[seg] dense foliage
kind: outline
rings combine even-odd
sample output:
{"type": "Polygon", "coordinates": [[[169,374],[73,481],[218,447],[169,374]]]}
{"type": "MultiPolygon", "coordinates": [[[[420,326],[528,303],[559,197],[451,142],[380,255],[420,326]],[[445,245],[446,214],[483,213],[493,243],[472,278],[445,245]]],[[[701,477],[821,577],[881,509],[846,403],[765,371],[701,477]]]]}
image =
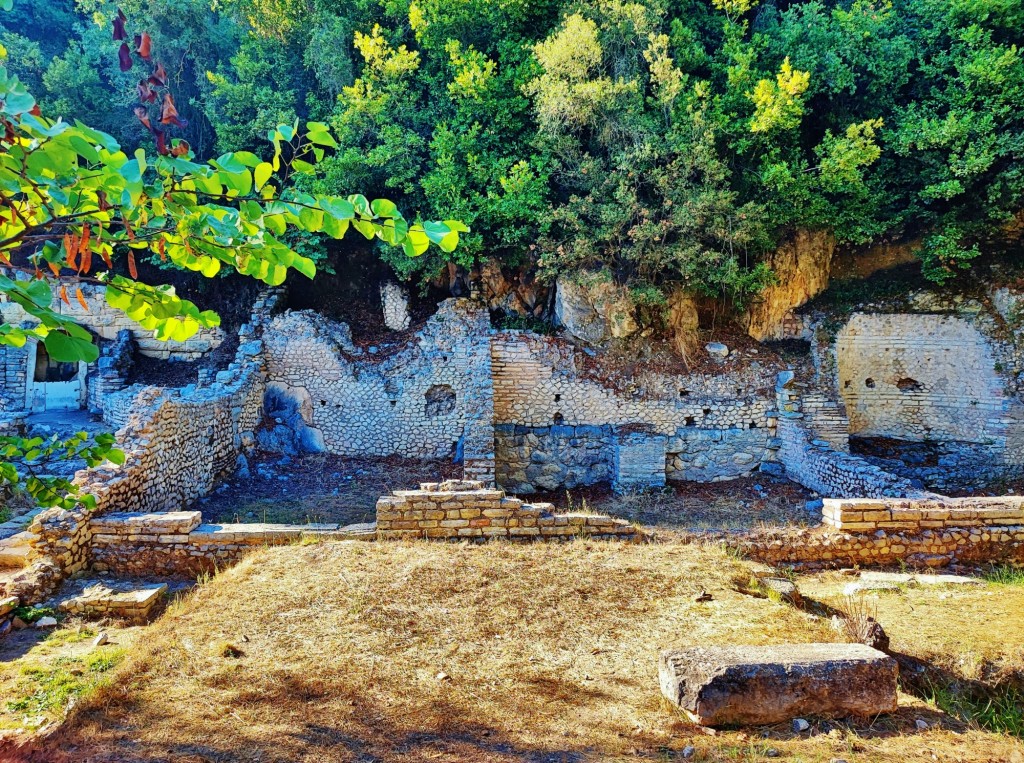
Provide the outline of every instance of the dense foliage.
{"type": "MultiPolygon", "coordinates": [[[[162,48],[187,126],[182,134],[202,159],[227,151],[261,152],[265,132],[298,119],[331,124],[339,145],[299,187],[310,193],[385,195],[427,218],[458,218],[473,229],[454,252],[435,251],[414,261],[384,247],[381,253],[402,273],[433,273],[449,261],[466,267],[485,254],[511,264],[536,263],[545,274],[602,267],[637,287],[682,283],[701,291],[744,298],[772,278],[759,262],[764,252],[795,227],[827,227],[846,243],[923,235],[925,272],[939,281],[972,258],[1024,205],[1024,64],[1019,46],[1024,34],[1022,0],[806,0],[798,2],[743,0],[220,0],[124,0],[123,10],[153,31],[154,44],[162,48]]],[[[147,139],[139,125],[126,117],[137,75],[119,71],[109,29],[117,9],[102,0],[17,0],[0,40],[12,53],[12,67],[41,96],[45,113],[80,116],[131,147],[147,139]]]]}

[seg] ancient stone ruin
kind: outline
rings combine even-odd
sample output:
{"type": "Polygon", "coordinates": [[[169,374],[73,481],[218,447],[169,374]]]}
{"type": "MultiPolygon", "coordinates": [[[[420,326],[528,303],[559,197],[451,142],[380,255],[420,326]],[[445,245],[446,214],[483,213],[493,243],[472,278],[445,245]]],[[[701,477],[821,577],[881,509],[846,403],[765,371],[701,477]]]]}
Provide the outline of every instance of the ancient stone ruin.
{"type": "MultiPolygon", "coordinates": [[[[178,344],[154,344],[146,332],[104,307],[101,293],[88,292],[88,312],[73,304],[69,309],[101,339],[102,357],[85,368],[54,368],[33,344],[0,350],[0,401],[5,431],[23,431],[56,409],[71,422],[87,408],[118,434],[127,462],[78,471],[76,482],[96,499],[96,510],[29,512],[0,526],[0,564],[12,570],[4,592],[31,601],[79,570],[187,576],[238,559],[251,547],[315,534],[351,538],[524,539],[640,537],[629,521],[589,512],[564,512],[517,497],[607,483],[623,494],[681,483],[722,482],[764,473],[784,477],[822,496],[819,526],[768,530],[732,536],[729,542],[764,562],[812,567],[900,563],[940,567],[953,561],[1024,560],[1024,518],[1019,498],[949,499],[945,494],[1024,475],[1024,412],[1016,373],[1022,366],[1018,345],[1002,328],[1016,309],[1017,295],[1002,288],[986,305],[919,294],[894,312],[785,314],[780,335],[808,348],[797,362],[756,346],[705,349],[707,361],[688,370],[635,369],[626,375],[609,368],[609,344],[635,332],[619,292],[564,293],[558,306],[567,339],[520,329],[495,329],[485,304],[476,298],[448,299],[413,332],[402,290],[387,284],[381,290],[386,323],[401,339],[378,347],[354,342],[349,326],[308,310],[288,310],[281,290],[264,294],[239,332],[233,360],[216,372],[200,367],[192,384],[176,387],[129,384],[132,358],[154,354],[171,362],[205,357],[226,341],[223,332],[208,332],[178,344]],[[412,458],[454,463],[467,484],[402,485],[376,504],[376,524],[347,527],[337,524],[204,523],[195,503],[241,471],[257,451],[285,454],[322,453],[361,458],[412,458]],[[870,450],[876,440],[931,448],[929,460],[870,450]]],[[[6,321],[22,320],[11,305],[2,305],[6,321]]]]}

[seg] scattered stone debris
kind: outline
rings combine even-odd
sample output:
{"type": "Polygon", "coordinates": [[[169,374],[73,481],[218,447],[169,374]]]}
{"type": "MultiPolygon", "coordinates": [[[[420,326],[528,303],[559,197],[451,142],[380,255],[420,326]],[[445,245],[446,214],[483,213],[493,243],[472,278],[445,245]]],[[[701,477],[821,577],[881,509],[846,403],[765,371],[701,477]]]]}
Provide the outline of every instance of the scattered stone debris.
{"type": "Polygon", "coordinates": [[[792,728],[795,733],[802,733],[806,731],[811,727],[808,721],[802,718],[797,718],[792,721],[792,728]]]}

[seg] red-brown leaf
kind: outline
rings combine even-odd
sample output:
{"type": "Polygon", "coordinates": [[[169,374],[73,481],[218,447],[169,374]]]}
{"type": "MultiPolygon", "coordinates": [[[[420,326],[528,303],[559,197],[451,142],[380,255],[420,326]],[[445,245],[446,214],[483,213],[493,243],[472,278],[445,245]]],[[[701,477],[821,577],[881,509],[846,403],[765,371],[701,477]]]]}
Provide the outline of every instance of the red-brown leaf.
{"type": "Polygon", "coordinates": [[[122,72],[126,72],[130,70],[133,64],[132,62],[131,53],[127,43],[122,43],[119,49],[118,55],[120,68],[122,72]]]}
{"type": "Polygon", "coordinates": [[[173,124],[179,127],[183,128],[187,126],[187,121],[181,119],[174,103],[173,97],[170,92],[165,92],[164,95],[161,114],[161,123],[166,124],[173,124]]]}
{"type": "Polygon", "coordinates": [[[113,39],[116,41],[122,41],[127,39],[127,34],[125,28],[126,17],[121,9],[118,9],[118,15],[113,20],[113,39]]]}
{"type": "Polygon", "coordinates": [[[171,151],[171,156],[178,157],[187,156],[190,150],[190,146],[187,141],[181,140],[176,142],[171,151]]]}
{"type": "Polygon", "coordinates": [[[135,41],[137,54],[144,60],[148,62],[151,58],[151,47],[152,43],[150,35],[144,32],[139,35],[136,35],[135,41]]]}
{"type": "Polygon", "coordinates": [[[128,260],[129,272],[133,280],[138,278],[138,276],[135,259],[133,250],[129,249],[128,254],[128,260]]]}
{"type": "Polygon", "coordinates": [[[149,78],[149,83],[156,87],[163,87],[167,85],[168,77],[165,69],[162,63],[158,62],[155,70],[149,78]]]}
{"type": "Polygon", "coordinates": [[[52,262],[47,262],[48,266],[55,276],[59,277],[61,270],[61,268],[59,264],[52,262]]]}
{"type": "Polygon", "coordinates": [[[153,131],[156,141],[157,152],[161,155],[166,156],[169,152],[166,143],[166,133],[162,130],[157,129],[153,131]]]}
{"type": "Polygon", "coordinates": [[[154,103],[158,94],[152,89],[150,84],[146,79],[139,82],[137,89],[138,99],[144,103],[154,103]]]}
{"type": "Polygon", "coordinates": [[[165,238],[160,238],[157,245],[158,251],[162,262],[166,262],[167,258],[166,255],[165,238]]]}
{"type": "Polygon", "coordinates": [[[105,211],[110,210],[111,206],[107,200],[107,193],[103,190],[98,190],[96,193],[97,196],[98,206],[101,211],[105,211]]]}
{"type": "Polygon", "coordinates": [[[81,306],[85,312],[89,312],[89,308],[82,291],[81,288],[76,288],[76,298],[78,302],[81,306]]]}
{"type": "Polygon", "coordinates": [[[40,106],[37,102],[32,108],[29,113],[34,116],[38,117],[42,117],[42,114],[40,106]]]}
{"type": "Polygon", "coordinates": [[[60,289],[59,295],[61,300],[69,306],[71,304],[67,294],[67,290],[66,285],[62,285],[60,289]]]}
{"type": "Polygon", "coordinates": [[[146,128],[148,130],[152,132],[153,130],[148,112],[148,110],[143,106],[135,106],[134,111],[135,115],[146,128]]]}

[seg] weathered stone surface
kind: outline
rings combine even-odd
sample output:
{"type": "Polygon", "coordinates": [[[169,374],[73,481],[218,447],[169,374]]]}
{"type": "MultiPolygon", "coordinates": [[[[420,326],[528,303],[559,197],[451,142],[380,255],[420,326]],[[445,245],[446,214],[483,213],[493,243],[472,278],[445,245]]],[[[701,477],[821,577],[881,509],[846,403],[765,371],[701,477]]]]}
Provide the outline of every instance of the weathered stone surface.
{"type": "Polygon", "coordinates": [[[800,715],[827,717],[867,717],[895,711],[897,706],[896,683],[898,669],[895,660],[878,651],[859,644],[793,644],[776,646],[703,647],[662,653],[659,663],[659,677],[663,694],[696,722],[707,726],[772,724],[789,720],[800,715]]]}
{"type": "Polygon", "coordinates": [[[98,534],[127,534],[152,535],[187,534],[201,524],[201,511],[186,511],[184,512],[137,513],[117,512],[91,518],[89,523],[91,531],[98,534]]]}
{"type": "Polygon", "coordinates": [[[557,280],[555,303],[556,319],[569,335],[597,345],[611,338],[625,338],[635,333],[639,327],[636,319],[635,306],[626,288],[618,286],[609,278],[593,275],[574,278],[562,276],[557,280]]]}
{"type": "Polygon", "coordinates": [[[81,594],[62,601],[58,606],[62,611],[87,617],[103,618],[110,617],[128,620],[135,623],[143,623],[149,620],[167,592],[168,586],[162,583],[146,585],[136,588],[129,588],[122,585],[113,586],[105,583],[98,583],[86,587],[81,594]]]}
{"type": "Polygon", "coordinates": [[[407,290],[394,281],[388,281],[379,286],[385,326],[394,331],[402,331],[409,328],[411,320],[409,312],[409,298],[407,290]]]}
{"type": "Polygon", "coordinates": [[[793,308],[803,305],[828,287],[832,257],[835,249],[835,238],[827,231],[802,231],[797,232],[790,241],[784,244],[768,256],[766,262],[776,276],[776,284],[765,288],[752,303],[745,316],[748,334],[759,341],[783,338],[783,323],[786,316],[793,308]]]}

